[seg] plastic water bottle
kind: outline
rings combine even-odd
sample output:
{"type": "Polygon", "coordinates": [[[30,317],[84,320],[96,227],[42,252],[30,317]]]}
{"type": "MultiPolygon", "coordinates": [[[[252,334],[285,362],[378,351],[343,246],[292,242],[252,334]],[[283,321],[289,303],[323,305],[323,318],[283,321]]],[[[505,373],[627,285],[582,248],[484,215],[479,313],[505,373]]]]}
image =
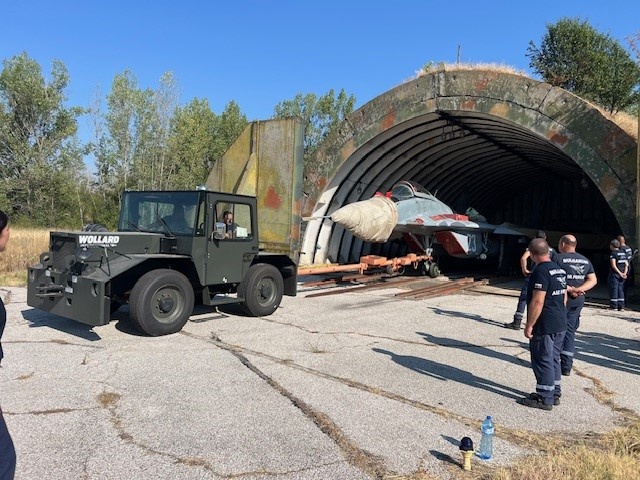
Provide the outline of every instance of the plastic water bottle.
{"type": "Polygon", "coordinates": [[[478,457],[484,460],[489,460],[492,456],[493,439],[494,431],[494,425],[491,416],[487,416],[485,420],[482,423],[481,429],[482,435],[479,449],[477,453],[478,457]]]}

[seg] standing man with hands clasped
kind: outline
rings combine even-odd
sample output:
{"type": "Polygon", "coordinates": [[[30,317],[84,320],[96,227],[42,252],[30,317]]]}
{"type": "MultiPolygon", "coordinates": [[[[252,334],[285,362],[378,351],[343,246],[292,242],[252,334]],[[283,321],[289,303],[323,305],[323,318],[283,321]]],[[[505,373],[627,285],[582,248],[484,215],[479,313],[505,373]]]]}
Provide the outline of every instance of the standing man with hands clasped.
{"type": "Polygon", "coordinates": [[[530,276],[527,295],[527,318],[524,334],[530,341],[531,364],[536,380],[536,391],[517,402],[529,407],[551,411],[554,405],[559,405],[561,392],[561,376],[560,355],[567,326],[566,299],[567,299],[566,276],[565,270],[551,260],[549,246],[543,238],[536,238],[530,242],[528,247],[532,260],[537,264],[530,276]]]}
{"type": "Polygon", "coordinates": [[[577,240],[574,235],[566,234],[560,240],[558,246],[559,253],[556,258],[556,263],[567,272],[567,329],[561,353],[561,373],[566,376],[570,375],[575,352],[575,335],[580,323],[580,316],[585,300],[585,293],[597,285],[597,279],[593,265],[586,257],[576,252],[577,240]]]}
{"type": "Polygon", "coordinates": [[[624,284],[627,278],[629,263],[625,252],[619,249],[620,243],[616,238],[610,241],[610,268],[608,278],[608,285],[610,301],[610,309],[621,311],[625,309],[625,305],[624,284]]]}

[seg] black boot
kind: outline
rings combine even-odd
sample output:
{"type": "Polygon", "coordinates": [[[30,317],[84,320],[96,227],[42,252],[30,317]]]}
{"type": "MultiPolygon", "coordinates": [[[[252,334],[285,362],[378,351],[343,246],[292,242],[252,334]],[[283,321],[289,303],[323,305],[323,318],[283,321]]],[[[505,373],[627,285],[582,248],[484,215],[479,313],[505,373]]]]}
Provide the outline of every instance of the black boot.
{"type": "Polygon", "coordinates": [[[515,330],[520,330],[521,326],[521,322],[516,320],[515,319],[512,323],[504,324],[504,327],[507,328],[515,330]]]}

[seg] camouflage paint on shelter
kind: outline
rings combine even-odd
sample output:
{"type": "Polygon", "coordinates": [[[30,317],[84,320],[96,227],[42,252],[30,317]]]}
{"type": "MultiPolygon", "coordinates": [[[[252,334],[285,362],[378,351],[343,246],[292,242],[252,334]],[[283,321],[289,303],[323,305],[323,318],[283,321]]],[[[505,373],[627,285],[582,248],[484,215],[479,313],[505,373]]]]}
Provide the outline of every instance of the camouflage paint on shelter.
{"type": "MultiPolygon", "coordinates": [[[[622,232],[635,244],[636,141],[588,102],[566,91],[524,76],[492,70],[443,70],[433,72],[399,86],[377,97],[346,118],[336,134],[324,142],[314,163],[305,166],[304,190],[308,197],[303,216],[324,216],[346,204],[371,197],[376,191],[387,191],[397,180],[406,179],[420,183],[459,212],[471,206],[494,223],[510,222],[530,228],[615,235],[622,232]]],[[[372,246],[356,239],[325,218],[309,222],[306,228],[301,263],[306,264],[329,261],[348,262],[372,251],[372,246]]]]}

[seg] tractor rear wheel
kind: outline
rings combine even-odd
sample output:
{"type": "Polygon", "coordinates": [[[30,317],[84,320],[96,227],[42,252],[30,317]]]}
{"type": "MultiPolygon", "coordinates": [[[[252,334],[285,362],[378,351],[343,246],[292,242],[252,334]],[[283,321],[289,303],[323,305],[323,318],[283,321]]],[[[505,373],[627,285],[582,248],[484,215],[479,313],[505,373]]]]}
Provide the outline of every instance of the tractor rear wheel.
{"type": "Polygon", "coordinates": [[[284,290],[284,284],[282,276],[279,270],[271,264],[257,264],[250,267],[245,278],[238,288],[239,295],[245,299],[242,305],[243,310],[247,313],[254,316],[266,316],[271,314],[277,309],[281,302],[284,290]]]}

